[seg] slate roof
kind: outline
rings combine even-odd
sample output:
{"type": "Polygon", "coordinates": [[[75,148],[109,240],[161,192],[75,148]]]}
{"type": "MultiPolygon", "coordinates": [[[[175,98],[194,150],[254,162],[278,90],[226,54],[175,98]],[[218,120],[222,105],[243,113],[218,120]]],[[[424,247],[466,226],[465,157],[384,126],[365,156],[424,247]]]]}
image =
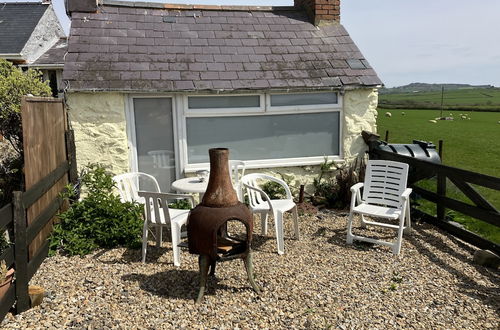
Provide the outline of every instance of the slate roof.
{"type": "Polygon", "coordinates": [[[21,52],[41,18],[49,6],[47,4],[35,3],[0,3],[0,54],[18,54],[21,52]]]}
{"type": "Polygon", "coordinates": [[[63,78],[69,82],[69,90],[140,91],[189,91],[291,89],[329,89],[347,86],[374,86],[383,84],[341,24],[317,27],[310,23],[305,13],[290,7],[283,8],[239,7],[232,6],[228,9],[200,10],[189,9],[183,10],[159,8],[136,8],[141,4],[135,3],[128,6],[101,5],[98,13],[73,13],[68,52],[65,62],[63,78]]]}
{"type": "Polygon", "coordinates": [[[64,58],[68,48],[68,43],[67,38],[61,38],[58,42],[42,55],[34,62],[29,66],[57,65],[56,64],[64,65],[64,58]]]}

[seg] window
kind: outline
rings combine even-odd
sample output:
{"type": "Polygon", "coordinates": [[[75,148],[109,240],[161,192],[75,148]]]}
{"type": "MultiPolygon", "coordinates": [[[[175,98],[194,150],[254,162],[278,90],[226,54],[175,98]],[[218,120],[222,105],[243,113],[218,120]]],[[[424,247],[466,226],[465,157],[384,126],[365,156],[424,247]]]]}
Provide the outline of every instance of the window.
{"type": "Polygon", "coordinates": [[[226,108],[256,108],[260,107],[260,97],[257,95],[251,95],[247,96],[204,96],[188,97],[188,109],[203,109],[226,108]]]}
{"type": "Polygon", "coordinates": [[[281,159],[290,158],[310,157],[339,154],[339,112],[322,112],[318,113],[245,116],[207,117],[187,118],[186,122],[187,134],[188,164],[204,163],[208,162],[208,148],[225,147],[230,148],[231,159],[250,160],[281,159]]]}
{"type": "Polygon", "coordinates": [[[184,120],[183,163],[188,170],[206,166],[209,160],[208,149],[215,147],[226,147],[230,149],[231,158],[247,161],[257,167],[294,165],[318,163],[322,161],[324,156],[341,156],[341,100],[337,92],[317,92],[313,93],[267,94],[267,102],[263,102],[265,95],[211,96],[187,96],[184,120]]]}
{"type": "Polygon", "coordinates": [[[333,92],[323,92],[321,93],[312,93],[290,94],[274,94],[270,96],[270,105],[279,107],[284,106],[316,105],[333,104],[338,104],[337,93],[333,92]]]}

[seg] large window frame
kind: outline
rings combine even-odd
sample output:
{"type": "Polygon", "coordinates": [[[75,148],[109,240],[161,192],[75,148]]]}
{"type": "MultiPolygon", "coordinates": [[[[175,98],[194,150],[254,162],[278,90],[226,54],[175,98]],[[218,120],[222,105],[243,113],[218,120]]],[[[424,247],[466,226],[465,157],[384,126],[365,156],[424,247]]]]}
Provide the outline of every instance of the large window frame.
{"type": "Polygon", "coordinates": [[[187,119],[191,118],[239,116],[243,117],[248,116],[262,116],[292,114],[301,114],[331,112],[339,112],[339,155],[320,155],[313,157],[303,157],[272,159],[254,160],[245,161],[247,168],[262,168],[281,167],[298,166],[317,165],[322,163],[326,157],[331,160],[341,160],[343,156],[343,123],[344,119],[342,95],[337,91],[330,91],[337,94],[337,104],[331,104],[304,105],[288,106],[271,106],[271,95],[280,94],[294,94],[292,93],[275,93],[233,94],[236,95],[259,95],[261,98],[261,103],[259,108],[244,108],[198,109],[188,109],[188,97],[205,96],[211,96],[216,97],[222,95],[205,95],[201,94],[193,95],[183,95],[179,105],[183,116],[178,116],[180,120],[178,121],[180,135],[179,146],[180,146],[181,156],[178,162],[185,173],[190,173],[200,169],[206,169],[210,165],[207,163],[199,163],[189,164],[188,159],[187,132],[187,119]]]}
{"type": "Polygon", "coordinates": [[[209,163],[188,164],[187,130],[187,119],[193,117],[201,118],[205,117],[248,116],[266,116],[273,115],[319,113],[324,112],[339,112],[339,155],[320,155],[313,157],[302,157],[245,161],[248,169],[257,168],[285,167],[317,165],[323,163],[326,156],[330,160],[343,160],[343,126],[344,118],[342,94],[338,91],[330,91],[337,94],[337,104],[304,105],[290,106],[271,106],[271,95],[278,94],[294,94],[292,93],[252,93],[230,94],[182,94],[178,93],[166,94],[129,94],[126,98],[125,107],[127,136],[128,138],[130,170],[137,171],[138,165],[135,134],[134,109],[134,98],[172,98],[172,112],[174,125],[173,130],[174,138],[175,160],[177,178],[181,178],[184,173],[191,173],[201,169],[209,168],[209,163]],[[257,94],[260,98],[260,107],[250,108],[188,109],[188,97],[205,96],[213,97],[222,96],[233,96],[257,94]]]}

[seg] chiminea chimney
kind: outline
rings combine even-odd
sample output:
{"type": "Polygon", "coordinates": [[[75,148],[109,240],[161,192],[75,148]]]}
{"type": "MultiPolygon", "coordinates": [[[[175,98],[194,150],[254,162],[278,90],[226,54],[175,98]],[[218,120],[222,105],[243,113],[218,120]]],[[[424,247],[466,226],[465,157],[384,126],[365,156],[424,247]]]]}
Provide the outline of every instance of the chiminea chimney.
{"type": "Polygon", "coordinates": [[[98,1],[100,0],[65,0],[66,13],[70,16],[71,16],[72,12],[86,12],[90,13],[93,12],[97,12],[98,6],[98,1]]]}
{"type": "Polygon", "coordinates": [[[340,0],[294,0],[294,6],[298,9],[304,9],[307,13],[311,20],[316,26],[333,24],[340,23],[340,0]]]}

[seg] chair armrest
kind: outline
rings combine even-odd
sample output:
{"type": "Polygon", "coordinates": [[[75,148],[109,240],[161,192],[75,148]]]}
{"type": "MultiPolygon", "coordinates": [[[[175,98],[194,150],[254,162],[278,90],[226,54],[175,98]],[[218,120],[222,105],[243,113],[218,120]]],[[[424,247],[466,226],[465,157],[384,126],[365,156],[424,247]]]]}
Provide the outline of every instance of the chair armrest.
{"type": "Polygon", "coordinates": [[[364,185],[365,184],[360,182],[358,183],[357,183],[350,188],[350,191],[353,193],[355,193],[361,189],[364,185]]]}
{"type": "Polygon", "coordinates": [[[403,200],[407,200],[412,192],[412,189],[410,188],[406,188],[404,192],[402,193],[401,197],[403,200]]]}

